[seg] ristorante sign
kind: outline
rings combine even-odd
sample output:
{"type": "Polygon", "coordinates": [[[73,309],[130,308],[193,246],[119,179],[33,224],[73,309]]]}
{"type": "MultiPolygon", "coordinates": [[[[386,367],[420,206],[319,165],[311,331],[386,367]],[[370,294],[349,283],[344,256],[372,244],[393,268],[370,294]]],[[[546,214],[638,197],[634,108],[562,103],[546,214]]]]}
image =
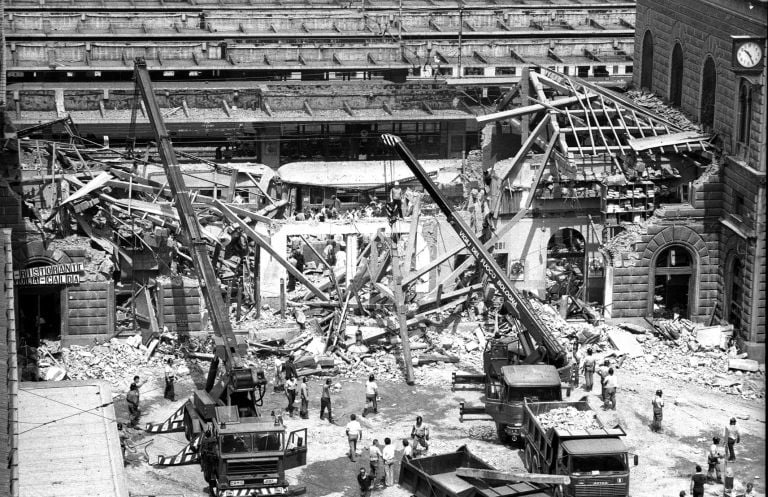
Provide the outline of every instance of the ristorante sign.
{"type": "Polygon", "coordinates": [[[80,283],[80,273],[83,272],[83,263],[69,263],[49,266],[41,266],[14,271],[14,281],[15,285],[20,286],[54,285],[68,285],[80,283]]]}

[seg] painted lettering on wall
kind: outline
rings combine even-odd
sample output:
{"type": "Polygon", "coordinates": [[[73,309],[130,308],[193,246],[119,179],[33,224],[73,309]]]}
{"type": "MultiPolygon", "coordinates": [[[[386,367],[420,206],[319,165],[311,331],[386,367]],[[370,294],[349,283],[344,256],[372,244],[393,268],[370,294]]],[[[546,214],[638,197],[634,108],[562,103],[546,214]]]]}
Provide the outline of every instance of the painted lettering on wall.
{"type": "Polygon", "coordinates": [[[80,277],[79,273],[83,272],[83,263],[68,263],[59,265],[45,266],[41,266],[14,271],[14,284],[18,286],[57,285],[71,285],[80,283],[80,277]]]}

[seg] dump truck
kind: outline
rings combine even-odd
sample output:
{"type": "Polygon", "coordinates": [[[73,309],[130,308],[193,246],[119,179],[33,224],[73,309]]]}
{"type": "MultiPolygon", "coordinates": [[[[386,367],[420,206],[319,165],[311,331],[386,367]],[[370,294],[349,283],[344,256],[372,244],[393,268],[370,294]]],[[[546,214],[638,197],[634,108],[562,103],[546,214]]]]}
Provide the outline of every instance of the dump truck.
{"type": "MultiPolygon", "coordinates": [[[[612,428],[606,427],[586,400],[569,402],[524,402],[524,415],[522,433],[524,440],[524,466],[530,472],[558,475],[569,475],[570,483],[555,490],[555,497],[625,497],[629,495],[630,474],[627,449],[621,438],[627,434],[619,425],[612,428]]],[[[633,464],[639,463],[635,454],[633,464]]]]}
{"type": "MultiPolygon", "coordinates": [[[[487,497],[494,496],[517,497],[549,497],[551,484],[525,481],[504,481],[500,479],[459,476],[464,472],[490,473],[502,478],[494,468],[473,454],[465,445],[454,452],[418,458],[403,457],[399,474],[399,484],[407,489],[417,497],[487,497]]],[[[522,474],[519,478],[527,478],[522,474]]]]}
{"type": "Polygon", "coordinates": [[[465,416],[472,416],[471,420],[482,419],[490,419],[495,423],[499,440],[503,443],[516,442],[520,441],[520,434],[523,424],[525,399],[540,401],[562,401],[563,384],[557,370],[554,366],[542,364],[520,364],[499,367],[499,374],[487,374],[484,403],[480,405],[470,405],[460,402],[459,406],[460,422],[465,421],[465,416]]]}

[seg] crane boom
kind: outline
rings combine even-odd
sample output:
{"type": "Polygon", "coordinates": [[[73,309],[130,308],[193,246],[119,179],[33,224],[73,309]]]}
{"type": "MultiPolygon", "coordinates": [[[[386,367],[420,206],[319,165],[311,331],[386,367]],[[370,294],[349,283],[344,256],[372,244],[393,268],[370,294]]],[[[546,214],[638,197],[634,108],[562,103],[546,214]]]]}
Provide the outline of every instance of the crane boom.
{"type": "MultiPolygon", "coordinates": [[[[217,356],[222,356],[228,372],[232,375],[235,370],[243,370],[241,355],[245,353],[245,345],[238,345],[221,292],[209,255],[207,246],[202,234],[176,155],[155,96],[145,59],[140,58],[135,61],[135,81],[146,108],[148,120],[155,136],[161,161],[165,170],[169,186],[173,195],[183,231],[188,239],[190,252],[199,282],[209,313],[214,331],[223,342],[222,347],[217,346],[217,356]]],[[[208,391],[213,386],[209,377],[208,391]]]]}
{"type": "Polygon", "coordinates": [[[383,142],[394,150],[411,170],[441,210],[446,216],[449,223],[478,262],[489,279],[503,295],[507,305],[512,308],[527,331],[536,341],[539,345],[545,348],[549,361],[558,368],[567,364],[567,355],[560,344],[551,333],[547,327],[539,318],[527,299],[514,287],[498,264],[464,220],[458,215],[439,191],[424,169],[399,137],[391,134],[383,134],[382,138],[383,142]]]}

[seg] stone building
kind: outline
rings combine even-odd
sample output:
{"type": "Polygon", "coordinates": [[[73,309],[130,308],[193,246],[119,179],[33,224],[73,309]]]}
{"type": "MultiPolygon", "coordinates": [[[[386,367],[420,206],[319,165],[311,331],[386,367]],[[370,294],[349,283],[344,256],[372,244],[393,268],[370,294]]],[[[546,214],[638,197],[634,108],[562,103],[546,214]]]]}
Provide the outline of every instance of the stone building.
{"type": "Polygon", "coordinates": [[[766,31],[768,27],[768,3],[763,0],[684,0],[673,4],[659,0],[637,0],[634,84],[659,95],[713,133],[722,153],[718,176],[719,188],[709,187],[697,193],[702,205],[713,212],[711,218],[703,224],[676,224],[674,229],[649,242],[644,257],[654,258],[668,243],[680,243],[694,260],[691,270],[700,272],[699,287],[715,290],[708,303],[700,302],[712,313],[734,324],[748,341],[765,343],[766,265],[766,124],[768,116],[766,92],[766,31]],[[717,261],[717,273],[705,277],[706,260],[717,261]]]}

